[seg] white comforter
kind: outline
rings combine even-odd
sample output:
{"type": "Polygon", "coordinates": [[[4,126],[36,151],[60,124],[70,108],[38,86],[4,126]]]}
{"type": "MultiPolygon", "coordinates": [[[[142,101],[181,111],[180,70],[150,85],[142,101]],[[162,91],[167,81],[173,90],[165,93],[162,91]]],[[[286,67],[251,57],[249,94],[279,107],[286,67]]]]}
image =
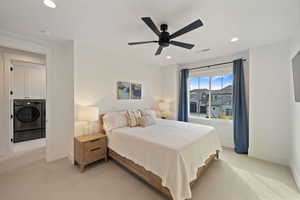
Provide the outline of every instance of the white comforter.
{"type": "Polygon", "coordinates": [[[145,128],[139,127],[132,128],[128,127],[114,129],[108,133],[108,146],[117,153],[133,161],[137,164],[142,166],[146,169],[161,177],[163,186],[169,188],[174,200],[182,200],[192,198],[190,185],[189,183],[197,178],[197,169],[204,165],[204,161],[212,154],[221,149],[220,141],[213,127],[201,125],[168,120],[157,119],[156,124],[145,128]]]}

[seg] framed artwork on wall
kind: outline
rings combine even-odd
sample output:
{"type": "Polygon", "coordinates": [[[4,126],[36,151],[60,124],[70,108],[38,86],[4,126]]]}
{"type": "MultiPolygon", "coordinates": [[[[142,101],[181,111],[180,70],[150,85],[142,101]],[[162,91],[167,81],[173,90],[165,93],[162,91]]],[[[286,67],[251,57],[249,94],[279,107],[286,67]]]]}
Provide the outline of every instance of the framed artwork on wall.
{"type": "Polygon", "coordinates": [[[135,83],[131,83],[131,99],[135,99],[137,100],[141,99],[142,93],[142,84],[135,83]]]}
{"type": "Polygon", "coordinates": [[[122,100],[126,100],[130,99],[130,84],[131,83],[127,82],[118,81],[117,84],[117,99],[122,100]]]}

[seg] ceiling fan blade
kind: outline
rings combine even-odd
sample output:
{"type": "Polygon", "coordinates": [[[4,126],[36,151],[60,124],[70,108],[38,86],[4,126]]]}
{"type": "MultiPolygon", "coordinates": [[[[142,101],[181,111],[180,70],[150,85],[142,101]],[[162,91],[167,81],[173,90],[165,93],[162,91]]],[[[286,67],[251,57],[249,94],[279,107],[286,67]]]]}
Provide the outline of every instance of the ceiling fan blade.
{"type": "Polygon", "coordinates": [[[188,49],[191,49],[196,45],[192,44],[186,43],[175,41],[170,41],[170,44],[180,47],[188,49]]]}
{"type": "Polygon", "coordinates": [[[156,55],[160,55],[162,51],[162,49],[163,49],[160,45],[155,54],[156,55]]]}
{"type": "Polygon", "coordinates": [[[189,32],[202,26],[203,26],[203,24],[201,20],[199,19],[181,29],[170,35],[170,39],[172,39],[184,34],[189,32]]]}
{"type": "Polygon", "coordinates": [[[130,45],[136,45],[143,44],[154,43],[158,43],[158,41],[144,41],[142,42],[131,42],[127,44],[130,45]]]}
{"type": "Polygon", "coordinates": [[[152,31],[158,36],[160,36],[160,32],[159,30],[150,17],[142,17],[141,19],[145,22],[152,31]]]}

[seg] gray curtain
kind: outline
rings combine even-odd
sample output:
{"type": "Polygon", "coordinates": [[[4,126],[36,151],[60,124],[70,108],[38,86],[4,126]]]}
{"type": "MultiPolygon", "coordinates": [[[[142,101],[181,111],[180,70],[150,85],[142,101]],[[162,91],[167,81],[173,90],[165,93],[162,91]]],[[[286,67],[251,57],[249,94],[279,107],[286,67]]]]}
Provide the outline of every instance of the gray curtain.
{"type": "Polygon", "coordinates": [[[180,72],[180,84],[179,101],[178,116],[178,120],[181,121],[187,122],[188,120],[188,82],[187,84],[189,74],[189,70],[187,69],[182,69],[180,72]]]}
{"type": "Polygon", "coordinates": [[[244,77],[243,60],[241,59],[237,59],[239,60],[234,60],[233,65],[233,74],[234,78],[233,83],[233,118],[234,138],[235,150],[237,153],[246,154],[248,153],[249,141],[248,117],[247,110],[245,91],[245,84],[244,77]]]}

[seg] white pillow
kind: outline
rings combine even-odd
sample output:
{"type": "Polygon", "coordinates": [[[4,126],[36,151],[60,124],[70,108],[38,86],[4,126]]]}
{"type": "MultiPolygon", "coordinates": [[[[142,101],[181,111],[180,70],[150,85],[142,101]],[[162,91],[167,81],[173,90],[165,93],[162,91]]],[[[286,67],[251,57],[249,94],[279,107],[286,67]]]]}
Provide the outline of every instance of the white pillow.
{"type": "Polygon", "coordinates": [[[140,126],[145,127],[153,125],[156,123],[155,118],[154,118],[150,115],[144,115],[146,116],[142,116],[140,122],[140,126]]]}
{"type": "Polygon", "coordinates": [[[128,126],[128,120],[127,122],[126,112],[122,111],[120,112],[112,112],[106,113],[103,117],[103,127],[105,130],[106,131],[111,131],[113,129],[117,128],[124,127],[128,126]]]}
{"type": "Polygon", "coordinates": [[[146,116],[149,115],[153,118],[157,118],[156,115],[156,111],[155,111],[151,109],[143,109],[142,111],[141,109],[142,116],[146,116]]]}

